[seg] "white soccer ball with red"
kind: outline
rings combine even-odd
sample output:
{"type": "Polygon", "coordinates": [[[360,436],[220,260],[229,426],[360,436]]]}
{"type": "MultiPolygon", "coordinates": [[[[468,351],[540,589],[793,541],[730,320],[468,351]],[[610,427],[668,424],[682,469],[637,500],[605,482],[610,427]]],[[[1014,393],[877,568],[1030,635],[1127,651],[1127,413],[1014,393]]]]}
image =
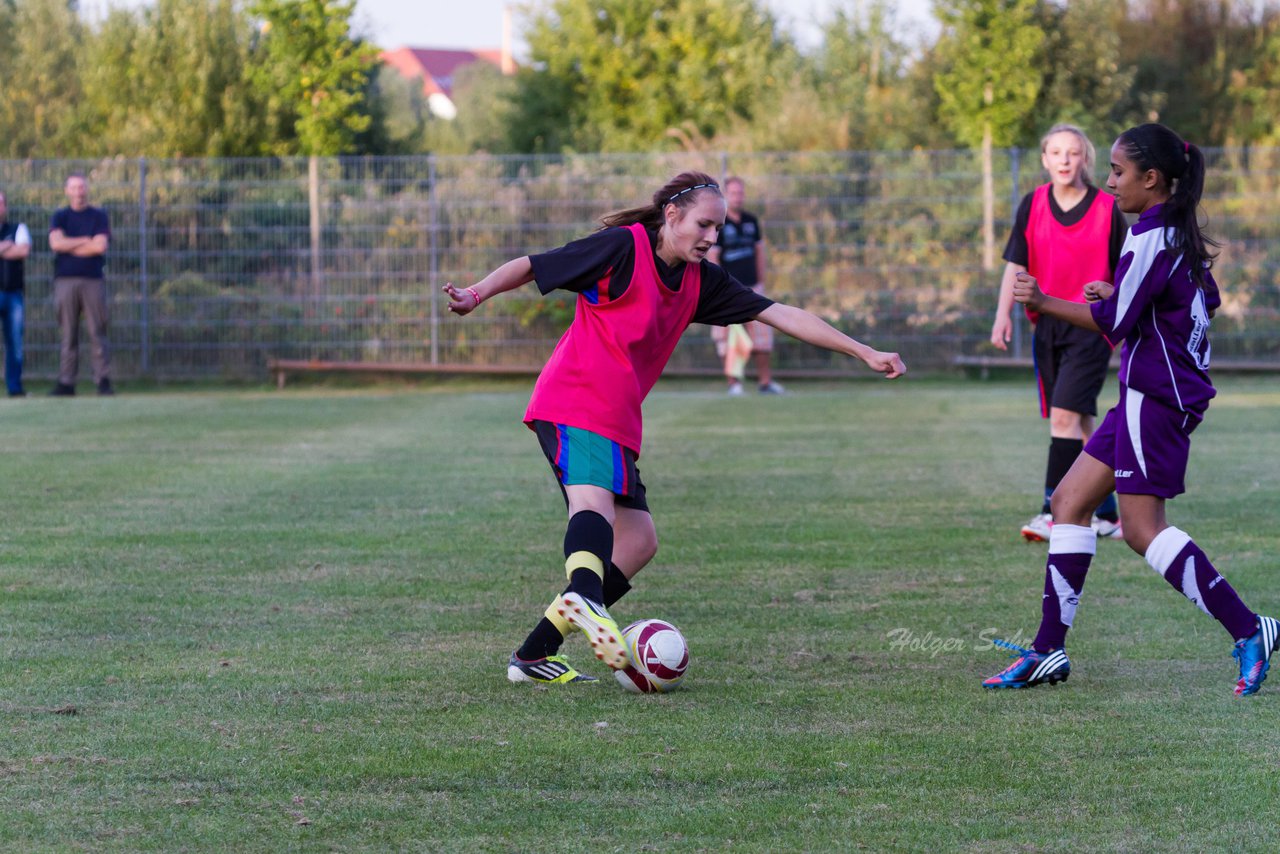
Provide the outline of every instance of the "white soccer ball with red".
{"type": "Polygon", "coordinates": [[[650,619],[633,622],[622,631],[629,663],[624,669],[615,671],[616,678],[625,689],[637,693],[667,692],[678,686],[686,671],[689,661],[689,652],[686,640],[675,626],[663,620],[650,619]]]}

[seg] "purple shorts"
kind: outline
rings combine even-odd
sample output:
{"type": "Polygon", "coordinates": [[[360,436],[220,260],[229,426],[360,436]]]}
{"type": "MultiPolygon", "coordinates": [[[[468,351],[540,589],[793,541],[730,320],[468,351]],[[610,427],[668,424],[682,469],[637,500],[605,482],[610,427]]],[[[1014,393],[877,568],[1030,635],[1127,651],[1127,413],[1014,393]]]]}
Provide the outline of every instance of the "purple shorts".
{"type": "Polygon", "coordinates": [[[1114,469],[1116,493],[1150,495],[1170,499],[1186,491],[1184,481],[1190,451],[1190,436],[1202,419],[1197,415],[1177,411],[1132,389],[1123,388],[1118,404],[1107,412],[1101,424],[1086,444],[1084,452],[1114,469]]]}

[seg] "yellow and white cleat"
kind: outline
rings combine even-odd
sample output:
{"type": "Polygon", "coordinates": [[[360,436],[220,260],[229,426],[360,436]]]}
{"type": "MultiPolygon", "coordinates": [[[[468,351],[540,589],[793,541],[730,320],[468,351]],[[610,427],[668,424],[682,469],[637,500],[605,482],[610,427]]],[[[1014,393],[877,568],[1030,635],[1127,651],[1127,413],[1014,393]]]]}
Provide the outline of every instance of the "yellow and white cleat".
{"type": "Polygon", "coordinates": [[[580,629],[586,634],[597,657],[613,670],[622,670],[628,663],[621,630],[602,604],[589,600],[577,593],[569,592],[562,595],[557,610],[570,624],[580,629]]]}

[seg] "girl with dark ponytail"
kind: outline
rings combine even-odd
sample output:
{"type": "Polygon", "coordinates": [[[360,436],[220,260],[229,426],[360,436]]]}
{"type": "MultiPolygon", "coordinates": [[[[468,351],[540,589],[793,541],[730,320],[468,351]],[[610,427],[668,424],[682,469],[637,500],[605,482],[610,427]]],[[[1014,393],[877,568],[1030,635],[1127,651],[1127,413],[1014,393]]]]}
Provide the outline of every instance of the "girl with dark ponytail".
{"type": "Polygon", "coordinates": [[[1124,242],[1113,285],[1098,280],[1084,286],[1088,304],[1077,304],[1043,294],[1034,276],[1018,273],[1013,298],[1032,309],[1102,333],[1113,345],[1121,345],[1120,396],[1053,494],[1051,530],[1040,627],[1030,650],[1002,643],[1018,653],[1014,663],[982,684],[989,688],[1019,688],[1065,680],[1071,671],[1064,645],[1096,547],[1096,535],[1089,526],[1091,509],[1113,489],[1118,493],[1125,540],[1173,587],[1223,626],[1235,641],[1232,655],[1240,663],[1234,693],[1247,696],[1258,691],[1268,672],[1270,658],[1280,642],[1280,621],[1251,611],[1189,535],[1166,521],[1166,502],[1183,492],[1192,433],[1203,418],[1215,392],[1209,377],[1208,324],[1221,299],[1210,269],[1214,244],[1199,229],[1198,208],[1205,180],[1205,162],[1200,149],[1159,124],[1147,124],[1124,131],[1111,148],[1108,186],[1122,212],[1138,215],[1124,242]]]}
{"type": "Polygon", "coordinates": [[[555,598],[521,646],[509,657],[508,680],[551,685],[597,681],[570,666],[558,650],[575,627],[586,634],[597,657],[620,674],[630,667],[619,627],[607,610],[630,589],[630,581],[656,554],[657,536],[637,467],[642,435],[641,403],[658,379],[685,329],[692,323],[726,325],[758,320],[808,343],[854,357],[891,379],[906,373],[900,357],[856,341],[807,311],[775,302],[755,292],[706,259],[726,218],[726,204],[716,180],[701,172],[683,172],[655,191],[649,204],[604,216],[601,230],[559,248],[509,261],[470,287],[443,286],[454,315],[466,316],[484,301],[534,281],[544,295],[560,288],[577,294],[575,317],[537,379],[524,421],[536,434],[565,499],[569,517],[563,541],[568,588],[555,598]]]}
{"type": "Polygon", "coordinates": [[[1163,204],[1161,216],[1169,248],[1185,255],[1193,278],[1200,284],[1204,284],[1204,275],[1211,267],[1216,254],[1209,251],[1208,247],[1218,247],[1217,243],[1204,235],[1200,227],[1198,211],[1205,180],[1205,159],[1199,147],[1183,140],[1169,128],[1157,123],[1148,123],[1130,129],[1121,134],[1116,143],[1139,172],[1156,174],[1161,184],[1170,194],[1163,204]]]}

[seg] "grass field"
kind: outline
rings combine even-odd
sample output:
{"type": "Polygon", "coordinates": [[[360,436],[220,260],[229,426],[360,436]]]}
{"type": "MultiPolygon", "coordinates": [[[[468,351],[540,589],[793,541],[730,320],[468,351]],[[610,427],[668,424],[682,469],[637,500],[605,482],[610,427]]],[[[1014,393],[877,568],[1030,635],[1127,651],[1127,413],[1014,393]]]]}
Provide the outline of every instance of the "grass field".
{"type": "MultiPolygon", "coordinates": [[[[1280,676],[1254,698],[1236,699],[1229,637],[1118,542],[1101,542],[1069,645],[1075,670],[1065,686],[988,694],[977,683],[1009,661],[986,642],[992,635],[1028,641],[1038,623],[1044,547],[1020,542],[1016,528],[1036,510],[1048,432],[1034,415],[1031,383],[908,381],[799,386],[788,397],[727,399],[713,383],[663,385],[647,404],[647,449],[640,463],[663,546],[616,616],[668,618],[688,635],[694,657],[684,690],[638,698],[608,681],[552,691],[507,683],[505,660],[562,582],[563,506],[531,434],[520,425],[526,384],[135,394],[110,399],[24,400],[0,405],[0,850],[877,851],[1274,850],[1280,783],[1280,676]]],[[[1189,493],[1171,504],[1170,521],[1190,531],[1252,607],[1279,616],[1280,394],[1273,380],[1227,379],[1193,448],[1189,493]]],[[[582,668],[605,676],[579,637],[565,649],[582,668]]]]}

